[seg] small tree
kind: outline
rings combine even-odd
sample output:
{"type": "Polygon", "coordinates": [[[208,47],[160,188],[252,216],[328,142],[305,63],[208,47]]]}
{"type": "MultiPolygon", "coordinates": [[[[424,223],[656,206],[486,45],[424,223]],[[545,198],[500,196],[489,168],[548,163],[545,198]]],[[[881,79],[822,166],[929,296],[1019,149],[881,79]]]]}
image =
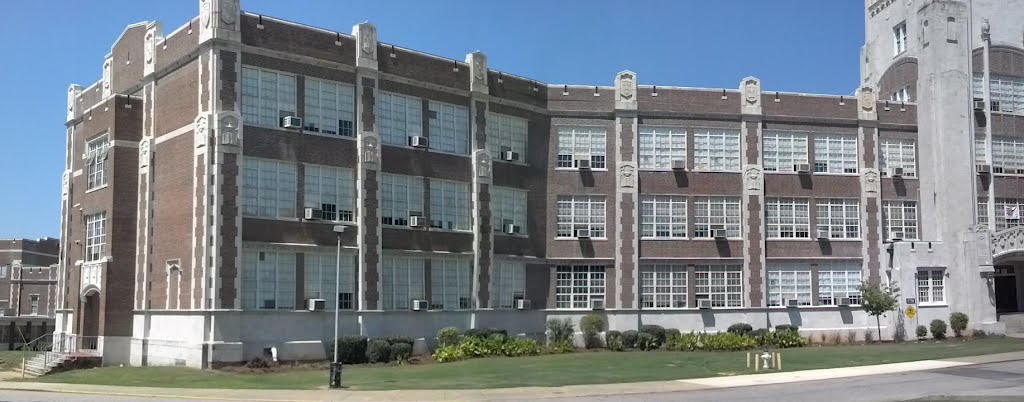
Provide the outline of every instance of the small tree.
{"type": "Polygon", "coordinates": [[[890,285],[880,284],[862,284],[859,288],[862,295],[862,309],[871,316],[875,315],[879,342],[882,337],[881,332],[880,317],[887,312],[896,310],[899,306],[899,288],[894,284],[890,285]]]}

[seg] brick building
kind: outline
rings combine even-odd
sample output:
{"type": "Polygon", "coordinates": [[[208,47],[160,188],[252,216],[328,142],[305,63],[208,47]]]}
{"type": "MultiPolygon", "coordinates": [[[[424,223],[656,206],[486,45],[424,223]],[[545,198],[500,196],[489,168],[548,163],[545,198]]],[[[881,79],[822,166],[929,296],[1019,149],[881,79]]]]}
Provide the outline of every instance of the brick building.
{"type": "Polygon", "coordinates": [[[57,267],[60,244],[58,239],[44,238],[39,240],[19,239],[0,239],[0,316],[40,316],[53,317],[56,304],[55,298],[58,279],[58,271],[57,267]]]}
{"type": "MultiPolygon", "coordinates": [[[[862,86],[855,96],[803,94],[764,90],[758,78],[743,78],[736,89],[704,89],[642,85],[638,74],[623,70],[603,86],[544,83],[488,68],[485,53],[469,53],[462,62],[379,42],[376,26],[355,25],[350,35],[241,11],[238,0],[200,0],[200,16],[167,34],[158,21],[128,26],[104,59],[101,80],[87,87],[72,85],[68,91],[67,158],[63,190],[63,282],[56,332],[98,337],[106,362],[201,365],[246,359],[276,345],[283,359],[320,358],[333,330],[332,309],[341,308],[343,334],[432,336],[440,327],[503,327],[514,333],[539,334],[548,318],[603,313],[613,329],[631,329],[644,322],[688,330],[718,331],[740,321],[759,326],[794,323],[807,331],[863,331],[875,325],[858,307],[860,282],[896,281],[925,320],[965,310],[977,328],[1002,332],[995,309],[1018,310],[1013,261],[1024,249],[1016,206],[1024,201],[1024,192],[1012,186],[1024,172],[1024,119],[1020,114],[1024,57],[1020,8],[977,0],[971,17],[964,2],[951,0],[867,1],[862,86]],[[1002,85],[988,94],[982,79],[990,73],[1002,85]],[[990,41],[981,41],[983,17],[991,18],[990,41]],[[994,101],[975,112],[974,97],[994,101]],[[336,266],[342,271],[340,289],[334,286],[336,266]],[[990,69],[977,61],[991,53],[990,69]]],[[[886,322],[887,335],[915,322],[886,322]]]]}

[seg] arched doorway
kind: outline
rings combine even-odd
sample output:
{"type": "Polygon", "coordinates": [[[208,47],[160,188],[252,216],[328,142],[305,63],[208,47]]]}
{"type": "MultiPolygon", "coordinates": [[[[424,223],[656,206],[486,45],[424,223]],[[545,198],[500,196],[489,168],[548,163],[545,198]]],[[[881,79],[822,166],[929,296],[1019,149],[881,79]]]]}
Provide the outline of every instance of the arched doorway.
{"type": "Polygon", "coordinates": [[[87,289],[82,295],[81,327],[80,336],[94,338],[99,335],[100,309],[100,296],[98,290],[94,289],[87,289]]]}

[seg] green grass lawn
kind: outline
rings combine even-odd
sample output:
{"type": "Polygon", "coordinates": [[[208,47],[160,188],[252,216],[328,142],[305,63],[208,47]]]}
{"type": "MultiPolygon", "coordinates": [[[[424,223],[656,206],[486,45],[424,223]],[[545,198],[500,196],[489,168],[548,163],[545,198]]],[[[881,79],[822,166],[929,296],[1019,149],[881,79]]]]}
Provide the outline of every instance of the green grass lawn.
{"type": "Polygon", "coordinates": [[[0,371],[8,371],[16,368],[20,368],[23,358],[32,358],[37,352],[30,352],[26,355],[24,351],[9,351],[5,350],[0,352],[0,371]]]}
{"type": "MultiPolygon", "coordinates": [[[[745,366],[745,352],[582,352],[570,354],[512,358],[485,358],[452,363],[397,366],[346,367],[343,376],[344,384],[356,390],[491,388],[634,382],[695,378],[752,373],[745,366]]],[[[326,370],[299,369],[267,374],[242,374],[211,370],[206,371],[175,367],[114,368],[115,367],[64,372],[39,378],[32,381],[131,386],[149,386],[195,388],[310,389],[324,388],[328,379],[326,370]]],[[[809,347],[782,350],[785,371],[865,365],[980,355],[1024,350],[1024,340],[1012,338],[987,338],[966,342],[956,341],[874,345],[809,347]]]]}

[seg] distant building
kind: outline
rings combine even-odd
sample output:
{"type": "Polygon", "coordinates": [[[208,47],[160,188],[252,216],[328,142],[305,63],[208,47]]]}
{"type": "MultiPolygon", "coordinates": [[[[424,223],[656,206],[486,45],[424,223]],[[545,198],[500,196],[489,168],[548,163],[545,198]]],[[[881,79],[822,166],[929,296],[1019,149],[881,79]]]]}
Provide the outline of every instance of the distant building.
{"type": "MultiPolygon", "coordinates": [[[[623,70],[604,85],[548,84],[488,68],[486,55],[475,51],[459,61],[379,42],[375,25],[357,24],[350,35],[241,11],[239,0],[199,0],[200,16],[166,34],[158,21],[127,26],[104,60],[99,82],[68,88],[66,165],[63,176],[61,281],[56,333],[98,338],[106,363],[206,365],[246,360],[276,346],[284,360],[321,358],[333,331],[333,308],[342,308],[341,332],[374,336],[401,334],[431,339],[440,327],[503,327],[511,333],[541,333],[548,318],[603,314],[613,330],[635,329],[641,323],[689,330],[720,331],[739,321],[759,327],[793,323],[806,332],[864,333],[876,324],[860,310],[860,283],[894,282],[902,289],[901,308],[920,307],[915,319],[891,313],[884,324],[887,336],[956,311],[967,312],[974,328],[1003,333],[1005,313],[1024,309],[1024,228],[1019,209],[1024,203],[1024,23],[1024,0],[929,0],[867,0],[861,86],[855,95],[819,95],[779,92],[749,76],[732,89],[642,85],[642,76],[623,70]],[[341,265],[341,287],[335,289],[335,268],[341,265]]],[[[607,49],[627,67],[631,49],[607,49]]],[[[741,50],[759,44],[755,37],[745,44],[721,44],[741,50]]],[[[812,55],[792,63],[814,63],[812,55]]]]}
{"type": "Polygon", "coordinates": [[[0,316],[42,316],[53,317],[56,304],[55,296],[58,279],[58,265],[60,244],[59,239],[46,238],[35,240],[18,240],[0,239],[0,316]]]}

